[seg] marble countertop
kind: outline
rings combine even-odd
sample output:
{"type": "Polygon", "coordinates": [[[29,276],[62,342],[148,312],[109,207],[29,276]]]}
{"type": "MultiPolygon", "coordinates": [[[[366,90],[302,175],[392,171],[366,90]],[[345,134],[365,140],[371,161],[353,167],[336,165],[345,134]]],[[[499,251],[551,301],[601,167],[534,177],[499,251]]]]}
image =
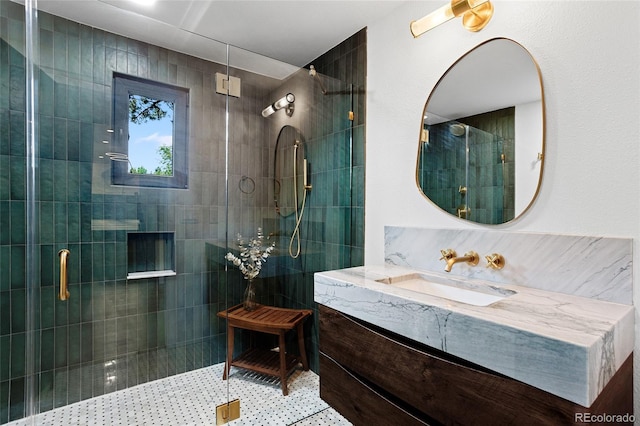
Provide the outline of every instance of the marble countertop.
{"type": "Polygon", "coordinates": [[[451,280],[451,275],[385,264],[315,273],[314,298],[316,302],[526,383],[586,407],[590,406],[617,370],[633,351],[634,339],[634,312],[632,306],[524,287],[470,279],[465,279],[466,284],[483,286],[488,285],[514,291],[513,295],[487,306],[475,306],[395,287],[377,281],[417,272],[451,280]]]}

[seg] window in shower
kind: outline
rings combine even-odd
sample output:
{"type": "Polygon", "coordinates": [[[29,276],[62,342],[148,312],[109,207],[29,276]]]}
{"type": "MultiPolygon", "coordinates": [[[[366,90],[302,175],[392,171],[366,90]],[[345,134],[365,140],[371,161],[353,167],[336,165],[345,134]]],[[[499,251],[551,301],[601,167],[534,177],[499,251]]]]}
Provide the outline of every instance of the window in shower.
{"type": "Polygon", "coordinates": [[[114,73],[113,83],[114,103],[114,130],[110,148],[104,155],[111,159],[112,181],[113,185],[172,188],[188,188],[188,182],[188,89],[152,81],[114,73]]]}

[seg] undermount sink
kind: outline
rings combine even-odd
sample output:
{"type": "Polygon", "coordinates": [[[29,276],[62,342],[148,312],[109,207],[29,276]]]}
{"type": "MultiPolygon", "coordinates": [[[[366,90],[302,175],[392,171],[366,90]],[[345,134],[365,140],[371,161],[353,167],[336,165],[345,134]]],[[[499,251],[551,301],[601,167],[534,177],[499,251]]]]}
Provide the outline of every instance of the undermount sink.
{"type": "Polygon", "coordinates": [[[472,305],[477,306],[488,306],[517,293],[514,291],[490,285],[461,280],[457,280],[417,273],[412,273],[395,277],[388,277],[376,280],[377,282],[412,291],[472,305]]]}

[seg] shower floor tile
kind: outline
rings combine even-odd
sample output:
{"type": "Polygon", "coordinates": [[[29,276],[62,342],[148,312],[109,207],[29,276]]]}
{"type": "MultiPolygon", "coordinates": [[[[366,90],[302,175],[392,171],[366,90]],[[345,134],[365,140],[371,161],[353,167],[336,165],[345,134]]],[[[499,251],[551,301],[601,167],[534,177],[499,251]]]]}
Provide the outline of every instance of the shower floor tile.
{"type": "Polygon", "coordinates": [[[241,405],[241,417],[228,425],[292,425],[301,426],[330,425],[347,425],[351,424],[319,398],[319,377],[311,371],[294,370],[288,382],[289,395],[283,397],[279,380],[232,368],[229,382],[221,380],[224,364],[217,365],[143,384],[45,412],[34,417],[34,423],[23,419],[8,424],[12,426],[43,425],[105,425],[215,425],[215,407],[225,402],[228,388],[230,401],[239,397],[241,405]]]}

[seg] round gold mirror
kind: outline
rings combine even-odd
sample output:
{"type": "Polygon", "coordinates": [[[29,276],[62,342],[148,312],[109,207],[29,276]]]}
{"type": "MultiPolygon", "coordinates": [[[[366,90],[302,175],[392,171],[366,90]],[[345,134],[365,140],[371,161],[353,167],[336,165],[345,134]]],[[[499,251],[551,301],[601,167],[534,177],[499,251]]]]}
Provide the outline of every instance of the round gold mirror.
{"type": "Polygon", "coordinates": [[[435,86],[425,105],[420,131],[416,174],[418,187],[427,198],[441,209],[462,219],[485,224],[499,224],[511,221],[522,214],[532,203],[537,194],[542,176],[544,153],[544,101],[542,81],[538,66],[529,52],[516,42],[502,37],[486,41],[465,54],[448,69],[435,86]]]}

